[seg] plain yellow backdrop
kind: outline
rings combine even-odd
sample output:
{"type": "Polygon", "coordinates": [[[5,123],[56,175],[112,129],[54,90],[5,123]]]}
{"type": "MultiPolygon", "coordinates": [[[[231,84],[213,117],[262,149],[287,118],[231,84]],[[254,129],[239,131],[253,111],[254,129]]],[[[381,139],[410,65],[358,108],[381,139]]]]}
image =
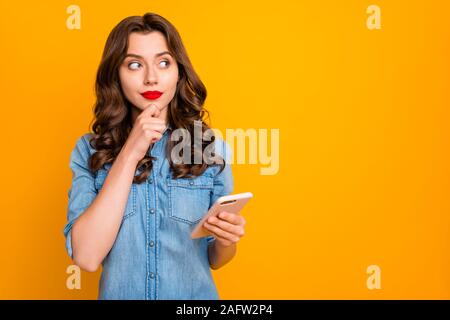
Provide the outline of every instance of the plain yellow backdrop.
{"type": "Polygon", "coordinates": [[[280,129],[280,167],[277,175],[260,175],[261,165],[234,164],[235,192],[253,191],[254,198],[243,212],[247,220],[246,234],[239,243],[237,256],[229,264],[213,273],[222,299],[450,299],[449,119],[450,32],[449,3],[442,1],[312,1],[28,1],[2,1],[0,5],[1,72],[1,132],[0,299],[96,299],[100,272],[82,274],[80,291],[66,289],[66,268],[72,263],[65,250],[63,233],[71,175],[68,158],[77,138],[88,131],[92,116],[95,75],[106,38],[113,27],[126,16],[155,12],[169,19],[179,30],[194,66],[209,91],[205,107],[211,112],[211,125],[222,131],[229,128],[280,129]],[[81,30],[68,30],[66,8],[74,3],[81,8],[81,30]],[[366,8],[375,3],[381,8],[381,30],[368,30],[366,8]],[[381,270],[381,289],[369,290],[366,285],[368,265],[378,265],[381,270]]]}

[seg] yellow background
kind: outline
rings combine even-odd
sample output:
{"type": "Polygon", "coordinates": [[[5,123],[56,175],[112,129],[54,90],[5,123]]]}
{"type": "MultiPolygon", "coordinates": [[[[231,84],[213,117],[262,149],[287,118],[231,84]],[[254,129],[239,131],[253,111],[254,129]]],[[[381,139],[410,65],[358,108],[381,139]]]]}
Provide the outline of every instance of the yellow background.
{"type": "Polygon", "coordinates": [[[272,176],[259,175],[260,165],[234,165],[235,192],[252,191],[255,197],[243,213],[247,219],[246,234],[239,243],[237,256],[223,268],[213,272],[222,299],[450,299],[449,119],[450,32],[449,5],[446,1],[287,1],[1,1],[0,5],[1,72],[1,134],[0,299],[96,299],[100,273],[82,273],[81,290],[66,289],[66,268],[72,263],[64,248],[63,228],[66,222],[67,194],[71,179],[69,156],[77,138],[88,131],[92,118],[93,92],[95,75],[106,38],[113,27],[126,16],[154,12],[168,18],[179,30],[194,66],[207,87],[209,95],[205,105],[211,113],[212,126],[224,132],[226,128],[280,129],[280,171],[272,176]],[[81,7],[81,30],[68,30],[66,7],[75,3],[81,7]],[[366,9],[372,3],[381,7],[381,30],[368,30],[366,9]],[[373,264],[381,267],[381,290],[368,290],[366,268],[373,264]]]}

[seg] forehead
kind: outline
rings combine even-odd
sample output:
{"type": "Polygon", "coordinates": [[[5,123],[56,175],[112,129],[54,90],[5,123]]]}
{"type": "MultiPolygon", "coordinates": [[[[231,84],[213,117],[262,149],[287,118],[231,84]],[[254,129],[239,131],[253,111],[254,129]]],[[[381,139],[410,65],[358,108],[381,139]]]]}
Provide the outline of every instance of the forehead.
{"type": "Polygon", "coordinates": [[[151,57],[160,52],[165,51],[169,51],[168,49],[166,40],[163,34],[157,31],[154,31],[146,34],[138,33],[134,32],[129,35],[128,48],[127,53],[131,53],[140,55],[146,57],[151,57]]]}

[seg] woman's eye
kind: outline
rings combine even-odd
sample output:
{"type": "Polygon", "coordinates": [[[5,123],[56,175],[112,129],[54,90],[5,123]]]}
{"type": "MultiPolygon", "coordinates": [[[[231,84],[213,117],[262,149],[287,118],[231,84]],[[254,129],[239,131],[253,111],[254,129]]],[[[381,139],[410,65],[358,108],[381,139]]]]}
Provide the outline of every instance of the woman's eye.
{"type": "Polygon", "coordinates": [[[166,60],[164,60],[160,62],[160,65],[164,67],[168,67],[170,64],[170,62],[166,60]]]}
{"type": "Polygon", "coordinates": [[[141,64],[137,62],[133,62],[129,64],[128,67],[133,70],[135,70],[139,68],[140,65],[141,67],[141,64]]]}

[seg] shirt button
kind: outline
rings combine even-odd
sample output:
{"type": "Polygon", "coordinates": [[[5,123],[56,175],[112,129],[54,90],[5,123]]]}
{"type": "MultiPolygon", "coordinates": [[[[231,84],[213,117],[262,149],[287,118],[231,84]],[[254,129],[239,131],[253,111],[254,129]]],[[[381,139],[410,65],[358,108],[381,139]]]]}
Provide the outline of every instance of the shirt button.
{"type": "Polygon", "coordinates": [[[154,241],[150,241],[149,246],[152,247],[154,246],[154,241]]]}
{"type": "Polygon", "coordinates": [[[194,182],[192,181],[189,182],[190,185],[194,185],[194,182]]]}
{"type": "Polygon", "coordinates": [[[150,272],[149,276],[152,280],[155,276],[156,275],[152,272],[150,272]]]}
{"type": "Polygon", "coordinates": [[[153,183],[153,179],[151,178],[150,177],[149,183],[152,184],[153,183]]]}
{"type": "Polygon", "coordinates": [[[152,208],[150,211],[151,214],[154,214],[155,212],[154,208],[153,210],[152,208]]]}

